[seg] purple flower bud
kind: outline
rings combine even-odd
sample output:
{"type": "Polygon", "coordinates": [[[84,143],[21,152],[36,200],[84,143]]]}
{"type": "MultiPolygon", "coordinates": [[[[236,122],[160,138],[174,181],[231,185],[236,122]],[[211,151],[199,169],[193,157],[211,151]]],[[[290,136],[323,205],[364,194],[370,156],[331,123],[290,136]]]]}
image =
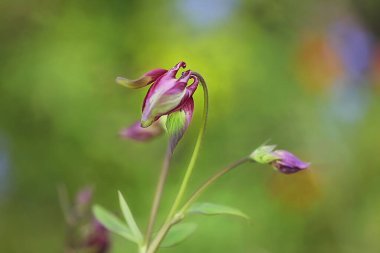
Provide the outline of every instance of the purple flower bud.
{"type": "Polygon", "coordinates": [[[75,202],[73,207],[75,215],[75,216],[80,217],[86,214],[89,210],[91,203],[93,194],[93,190],[92,187],[88,186],[81,188],[79,192],[76,195],[76,197],[75,202]]]}
{"type": "Polygon", "coordinates": [[[140,142],[148,141],[162,134],[164,130],[164,129],[161,123],[157,121],[155,122],[150,126],[146,128],[142,128],[140,122],[138,121],[133,124],[129,127],[121,130],[120,135],[122,138],[131,139],[137,141],[142,141],[140,142]]]}
{"type": "Polygon", "coordinates": [[[277,147],[274,145],[263,145],[258,148],[249,156],[252,161],[263,164],[269,164],[279,171],[285,174],[290,174],[295,173],[301,170],[308,168],[310,164],[302,161],[290,152],[283,150],[273,150],[277,147]]]}
{"type": "MultiPolygon", "coordinates": [[[[93,189],[87,186],[83,188],[77,193],[75,201],[72,206],[67,206],[68,210],[67,214],[67,233],[66,244],[67,252],[78,252],[105,253],[109,250],[111,243],[108,230],[100,223],[96,220],[90,211],[91,204],[93,193],[93,189]]],[[[68,201],[67,199],[62,201],[68,201]]]]}
{"type": "Polygon", "coordinates": [[[307,169],[310,165],[310,163],[307,163],[302,161],[290,152],[283,150],[277,150],[272,153],[273,155],[278,157],[278,159],[271,162],[272,166],[279,170],[281,172],[285,174],[290,174],[295,173],[301,170],[307,169]]]}
{"type": "Polygon", "coordinates": [[[109,231],[99,222],[95,219],[94,219],[92,223],[91,231],[87,239],[86,246],[91,249],[91,252],[96,253],[105,253],[109,251],[110,245],[109,231]]]}
{"type": "Polygon", "coordinates": [[[77,193],[76,198],[76,205],[85,206],[89,206],[90,202],[91,202],[93,193],[93,189],[90,187],[88,186],[83,188],[77,193]]]}

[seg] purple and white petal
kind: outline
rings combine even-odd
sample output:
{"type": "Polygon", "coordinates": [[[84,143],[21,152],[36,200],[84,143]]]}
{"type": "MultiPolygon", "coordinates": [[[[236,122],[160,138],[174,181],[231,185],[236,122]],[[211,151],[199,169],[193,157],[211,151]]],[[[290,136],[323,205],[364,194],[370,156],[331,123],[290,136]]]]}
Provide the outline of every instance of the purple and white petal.
{"type": "Polygon", "coordinates": [[[180,68],[186,66],[184,62],[180,62],[172,69],[155,81],[153,85],[150,88],[143,102],[141,124],[142,127],[147,127],[163,115],[167,115],[180,109],[183,105],[192,95],[196,89],[199,81],[192,73],[190,70],[185,71],[177,80],[175,76],[180,68]],[[195,81],[189,86],[187,85],[190,79],[195,81]]]}
{"type": "Polygon", "coordinates": [[[129,139],[142,142],[151,140],[156,137],[160,135],[164,132],[164,130],[160,122],[155,122],[150,126],[146,128],[142,128],[140,125],[140,121],[133,123],[130,127],[121,130],[120,135],[122,138],[129,139]]]}
{"type": "Polygon", "coordinates": [[[277,156],[279,159],[272,162],[272,165],[281,172],[286,174],[290,174],[295,173],[301,170],[307,169],[310,165],[310,163],[304,162],[290,152],[283,150],[277,150],[273,152],[273,155],[277,156]]]}

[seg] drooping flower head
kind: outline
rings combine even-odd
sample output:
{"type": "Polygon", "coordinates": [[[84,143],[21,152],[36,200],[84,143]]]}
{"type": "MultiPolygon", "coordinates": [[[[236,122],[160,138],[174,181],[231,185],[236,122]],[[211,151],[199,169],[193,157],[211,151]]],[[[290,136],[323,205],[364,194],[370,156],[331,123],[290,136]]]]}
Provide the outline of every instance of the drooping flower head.
{"type": "Polygon", "coordinates": [[[280,172],[286,174],[291,174],[306,169],[310,166],[310,163],[304,162],[297,157],[293,154],[287,151],[283,150],[273,150],[277,147],[274,145],[263,145],[256,149],[249,157],[254,161],[263,164],[267,164],[271,165],[280,172]]]}
{"type": "Polygon", "coordinates": [[[144,87],[151,84],[143,102],[142,109],[142,114],[140,122],[141,129],[135,124],[131,127],[135,129],[124,130],[124,136],[137,140],[145,141],[157,135],[151,132],[158,133],[158,126],[151,125],[163,116],[168,116],[166,124],[166,128],[171,127],[167,130],[171,135],[172,149],[176,145],[183,135],[191,121],[194,109],[194,102],[192,96],[197,88],[199,81],[197,76],[193,74],[191,70],[183,71],[179,77],[177,77],[178,73],[181,68],[186,68],[186,62],[178,62],[171,70],[157,69],[148,72],[138,79],[131,80],[121,77],[116,78],[116,82],[124,86],[135,89],[144,87]],[[149,132],[145,132],[141,128],[146,128],[149,132]],[[148,128],[154,126],[154,130],[148,128]]]}

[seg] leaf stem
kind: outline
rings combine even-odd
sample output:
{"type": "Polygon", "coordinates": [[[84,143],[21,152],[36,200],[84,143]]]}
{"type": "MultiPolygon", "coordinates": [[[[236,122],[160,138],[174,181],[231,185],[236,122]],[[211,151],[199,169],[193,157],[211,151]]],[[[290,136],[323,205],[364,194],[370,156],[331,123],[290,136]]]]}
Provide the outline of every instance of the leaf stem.
{"type": "Polygon", "coordinates": [[[218,179],[222,176],[229,172],[233,169],[251,160],[248,156],[238,160],[226,167],[221,170],[212,176],[207,180],[193,193],[189,199],[180,210],[180,211],[176,213],[173,217],[169,217],[162,227],[159,231],[157,235],[148,248],[147,253],[155,253],[158,248],[164,239],[166,235],[172,226],[177,223],[181,221],[185,216],[185,212],[190,205],[212,184],[218,179]]]}
{"type": "Polygon", "coordinates": [[[204,79],[200,74],[196,72],[192,72],[199,80],[203,88],[204,98],[204,106],[202,120],[202,124],[200,128],[194,150],[188,166],[183,180],[181,184],[180,188],[173,205],[170,211],[168,216],[167,221],[170,221],[177,210],[180,204],[187,187],[190,178],[196,162],[199,152],[204,135],[207,123],[208,113],[208,90],[207,85],[204,79]]]}
{"type": "Polygon", "coordinates": [[[207,180],[193,193],[189,199],[184,205],[179,212],[180,214],[184,214],[193,202],[197,200],[200,195],[212,184],[218,179],[222,176],[229,172],[233,169],[251,160],[249,157],[245,157],[240,159],[229,165],[212,176],[207,180]]]}
{"type": "Polygon", "coordinates": [[[165,156],[165,157],[160,174],[156,189],[149,220],[145,238],[145,245],[149,245],[153,231],[153,229],[156,219],[162,196],[164,187],[168,174],[170,163],[172,157],[172,153],[170,147],[170,143],[169,143],[165,156]]]}
{"type": "Polygon", "coordinates": [[[174,216],[168,221],[166,221],[159,231],[157,235],[148,248],[146,252],[147,253],[155,253],[159,247],[171,227],[179,222],[184,218],[179,216],[174,216]]]}

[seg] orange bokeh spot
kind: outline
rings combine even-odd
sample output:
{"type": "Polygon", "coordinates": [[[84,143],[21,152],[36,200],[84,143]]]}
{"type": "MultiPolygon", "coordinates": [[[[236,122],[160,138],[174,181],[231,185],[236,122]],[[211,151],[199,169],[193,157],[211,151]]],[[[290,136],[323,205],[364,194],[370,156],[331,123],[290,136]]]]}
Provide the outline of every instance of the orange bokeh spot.
{"type": "Polygon", "coordinates": [[[379,94],[380,92],[380,44],[376,49],[373,60],[371,68],[371,78],[374,85],[375,89],[379,94]]]}
{"type": "Polygon", "coordinates": [[[320,186],[315,173],[308,169],[307,170],[297,173],[289,175],[285,175],[281,173],[274,173],[274,176],[270,180],[269,184],[272,195],[281,202],[288,208],[303,211],[310,209],[320,198],[321,194],[320,186]]]}
{"type": "Polygon", "coordinates": [[[309,35],[302,39],[296,54],[296,72],[300,82],[303,86],[313,91],[318,91],[325,90],[325,88],[330,86],[339,78],[343,75],[343,65],[339,57],[339,56],[329,44],[326,36],[314,34],[315,35],[309,35]]]}

